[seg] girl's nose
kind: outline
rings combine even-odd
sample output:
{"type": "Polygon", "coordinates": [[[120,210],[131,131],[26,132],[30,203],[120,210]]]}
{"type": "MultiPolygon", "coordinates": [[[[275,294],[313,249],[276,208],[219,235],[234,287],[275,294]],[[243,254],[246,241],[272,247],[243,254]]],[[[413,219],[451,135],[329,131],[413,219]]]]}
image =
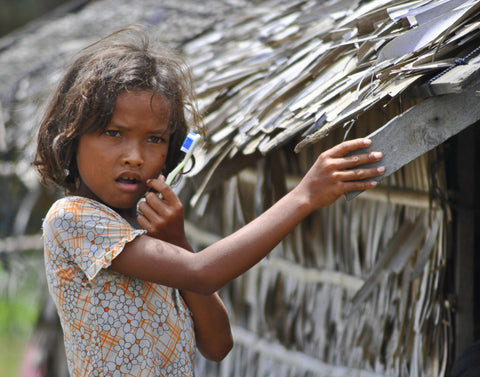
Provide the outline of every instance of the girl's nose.
{"type": "Polygon", "coordinates": [[[134,167],[139,167],[143,166],[144,161],[143,156],[139,147],[129,145],[131,146],[126,146],[126,150],[124,151],[123,160],[123,164],[128,165],[134,167]]]}

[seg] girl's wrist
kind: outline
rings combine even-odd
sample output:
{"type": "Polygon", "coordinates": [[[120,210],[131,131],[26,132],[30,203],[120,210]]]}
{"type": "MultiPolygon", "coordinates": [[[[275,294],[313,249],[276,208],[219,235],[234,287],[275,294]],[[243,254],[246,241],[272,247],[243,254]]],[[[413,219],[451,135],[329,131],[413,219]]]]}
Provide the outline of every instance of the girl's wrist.
{"type": "Polygon", "coordinates": [[[310,196],[308,195],[298,187],[296,187],[287,195],[291,196],[290,200],[294,200],[297,210],[298,211],[306,216],[317,209],[314,205],[314,203],[310,196]]]}

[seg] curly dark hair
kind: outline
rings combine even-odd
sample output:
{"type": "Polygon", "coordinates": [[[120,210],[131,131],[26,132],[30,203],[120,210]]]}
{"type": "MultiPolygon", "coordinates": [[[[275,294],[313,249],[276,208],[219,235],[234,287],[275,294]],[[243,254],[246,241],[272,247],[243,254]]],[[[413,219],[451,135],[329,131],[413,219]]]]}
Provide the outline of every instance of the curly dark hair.
{"type": "Polygon", "coordinates": [[[196,102],[191,75],[187,66],[177,53],[163,45],[159,44],[152,48],[146,33],[138,27],[129,27],[114,33],[83,49],[72,63],[61,81],[48,106],[39,130],[36,153],[33,164],[40,174],[44,184],[53,183],[65,189],[66,193],[73,193],[78,187],[80,177],[76,164],[76,156],[79,136],[106,128],[111,120],[117,96],[124,91],[147,90],[166,99],[170,105],[171,109],[169,149],[163,171],[166,176],[178,164],[182,157],[180,148],[190,128],[203,135],[203,127],[196,102]]]}

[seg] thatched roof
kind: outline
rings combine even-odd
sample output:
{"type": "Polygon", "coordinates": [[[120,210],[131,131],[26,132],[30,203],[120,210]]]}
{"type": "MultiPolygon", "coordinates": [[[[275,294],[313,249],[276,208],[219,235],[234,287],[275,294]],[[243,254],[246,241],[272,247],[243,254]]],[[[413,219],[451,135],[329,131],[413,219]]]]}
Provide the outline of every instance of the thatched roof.
{"type": "MultiPolygon", "coordinates": [[[[476,1],[339,1],[264,1],[250,2],[246,0],[201,2],[179,1],[140,1],[134,8],[129,1],[73,1],[71,8],[72,12],[45,19],[2,39],[0,46],[0,63],[5,69],[0,70],[0,106],[2,117],[0,124],[0,150],[6,154],[19,153],[28,161],[32,154],[33,141],[19,136],[30,134],[38,125],[39,109],[71,54],[97,38],[128,24],[142,24],[154,35],[185,52],[194,70],[201,104],[206,114],[205,121],[209,128],[207,149],[199,159],[195,173],[202,172],[196,183],[216,185],[205,177],[216,176],[225,163],[232,174],[241,169],[245,155],[247,163],[287,143],[295,142],[297,151],[309,144],[315,143],[336,129],[344,127],[347,131],[367,110],[388,108],[389,104],[412,96],[421,99],[434,95],[462,91],[469,82],[477,77],[479,56],[475,50],[479,32],[477,25],[480,3],[476,1]],[[449,73],[454,78],[434,77],[454,67],[449,73]]],[[[6,174],[14,168],[29,171],[27,166],[21,167],[2,164],[1,169],[6,174]]]]}
{"type": "MultiPolygon", "coordinates": [[[[199,95],[209,129],[207,148],[199,159],[196,172],[203,172],[197,182],[203,188],[215,185],[217,175],[223,179],[222,170],[227,169],[232,175],[244,166],[240,161],[256,159],[244,157],[266,155],[287,143],[295,143],[297,152],[307,145],[318,142],[336,129],[344,128],[345,136],[361,116],[370,110],[388,112],[389,105],[401,102],[415,104],[428,97],[462,92],[474,81],[478,79],[480,56],[478,48],[480,12],[480,1],[413,1],[397,0],[357,1],[261,1],[256,6],[245,8],[215,25],[215,29],[183,46],[190,59],[199,85],[199,95]]],[[[460,130],[453,130],[426,146],[415,146],[418,152],[388,171],[387,175],[439,144],[460,130]]],[[[479,119],[479,113],[475,113],[465,121],[464,128],[479,119]]],[[[425,122],[433,115],[424,109],[419,117],[425,122]]],[[[398,133],[392,142],[401,147],[405,142],[398,133]]],[[[459,120],[454,120],[446,126],[450,130],[459,120]]],[[[390,144],[384,152],[393,151],[390,144]]],[[[384,124],[372,124],[374,129],[384,124]]],[[[392,160],[382,162],[390,166],[392,160]]],[[[374,148],[383,147],[377,143],[374,148]]]]}

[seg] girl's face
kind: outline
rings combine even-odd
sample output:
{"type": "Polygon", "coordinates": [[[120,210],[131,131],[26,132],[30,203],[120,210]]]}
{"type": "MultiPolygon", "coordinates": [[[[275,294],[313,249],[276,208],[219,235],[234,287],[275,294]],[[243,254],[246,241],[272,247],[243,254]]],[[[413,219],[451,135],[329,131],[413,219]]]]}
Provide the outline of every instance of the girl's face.
{"type": "Polygon", "coordinates": [[[121,215],[130,216],[136,216],[136,203],[145,193],[147,189],[146,183],[148,179],[156,178],[161,172],[167,156],[169,141],[169,130],[170,106],[165,99],[157,95],[153,96],[150,91],[121,92],[117,98],[111,121],[104,131],[100,130],[81,136],[79,140],[77,155],[77,162],[80,178],[80,186],[77,194],[99,201],[118,211],[121,215]]]}

